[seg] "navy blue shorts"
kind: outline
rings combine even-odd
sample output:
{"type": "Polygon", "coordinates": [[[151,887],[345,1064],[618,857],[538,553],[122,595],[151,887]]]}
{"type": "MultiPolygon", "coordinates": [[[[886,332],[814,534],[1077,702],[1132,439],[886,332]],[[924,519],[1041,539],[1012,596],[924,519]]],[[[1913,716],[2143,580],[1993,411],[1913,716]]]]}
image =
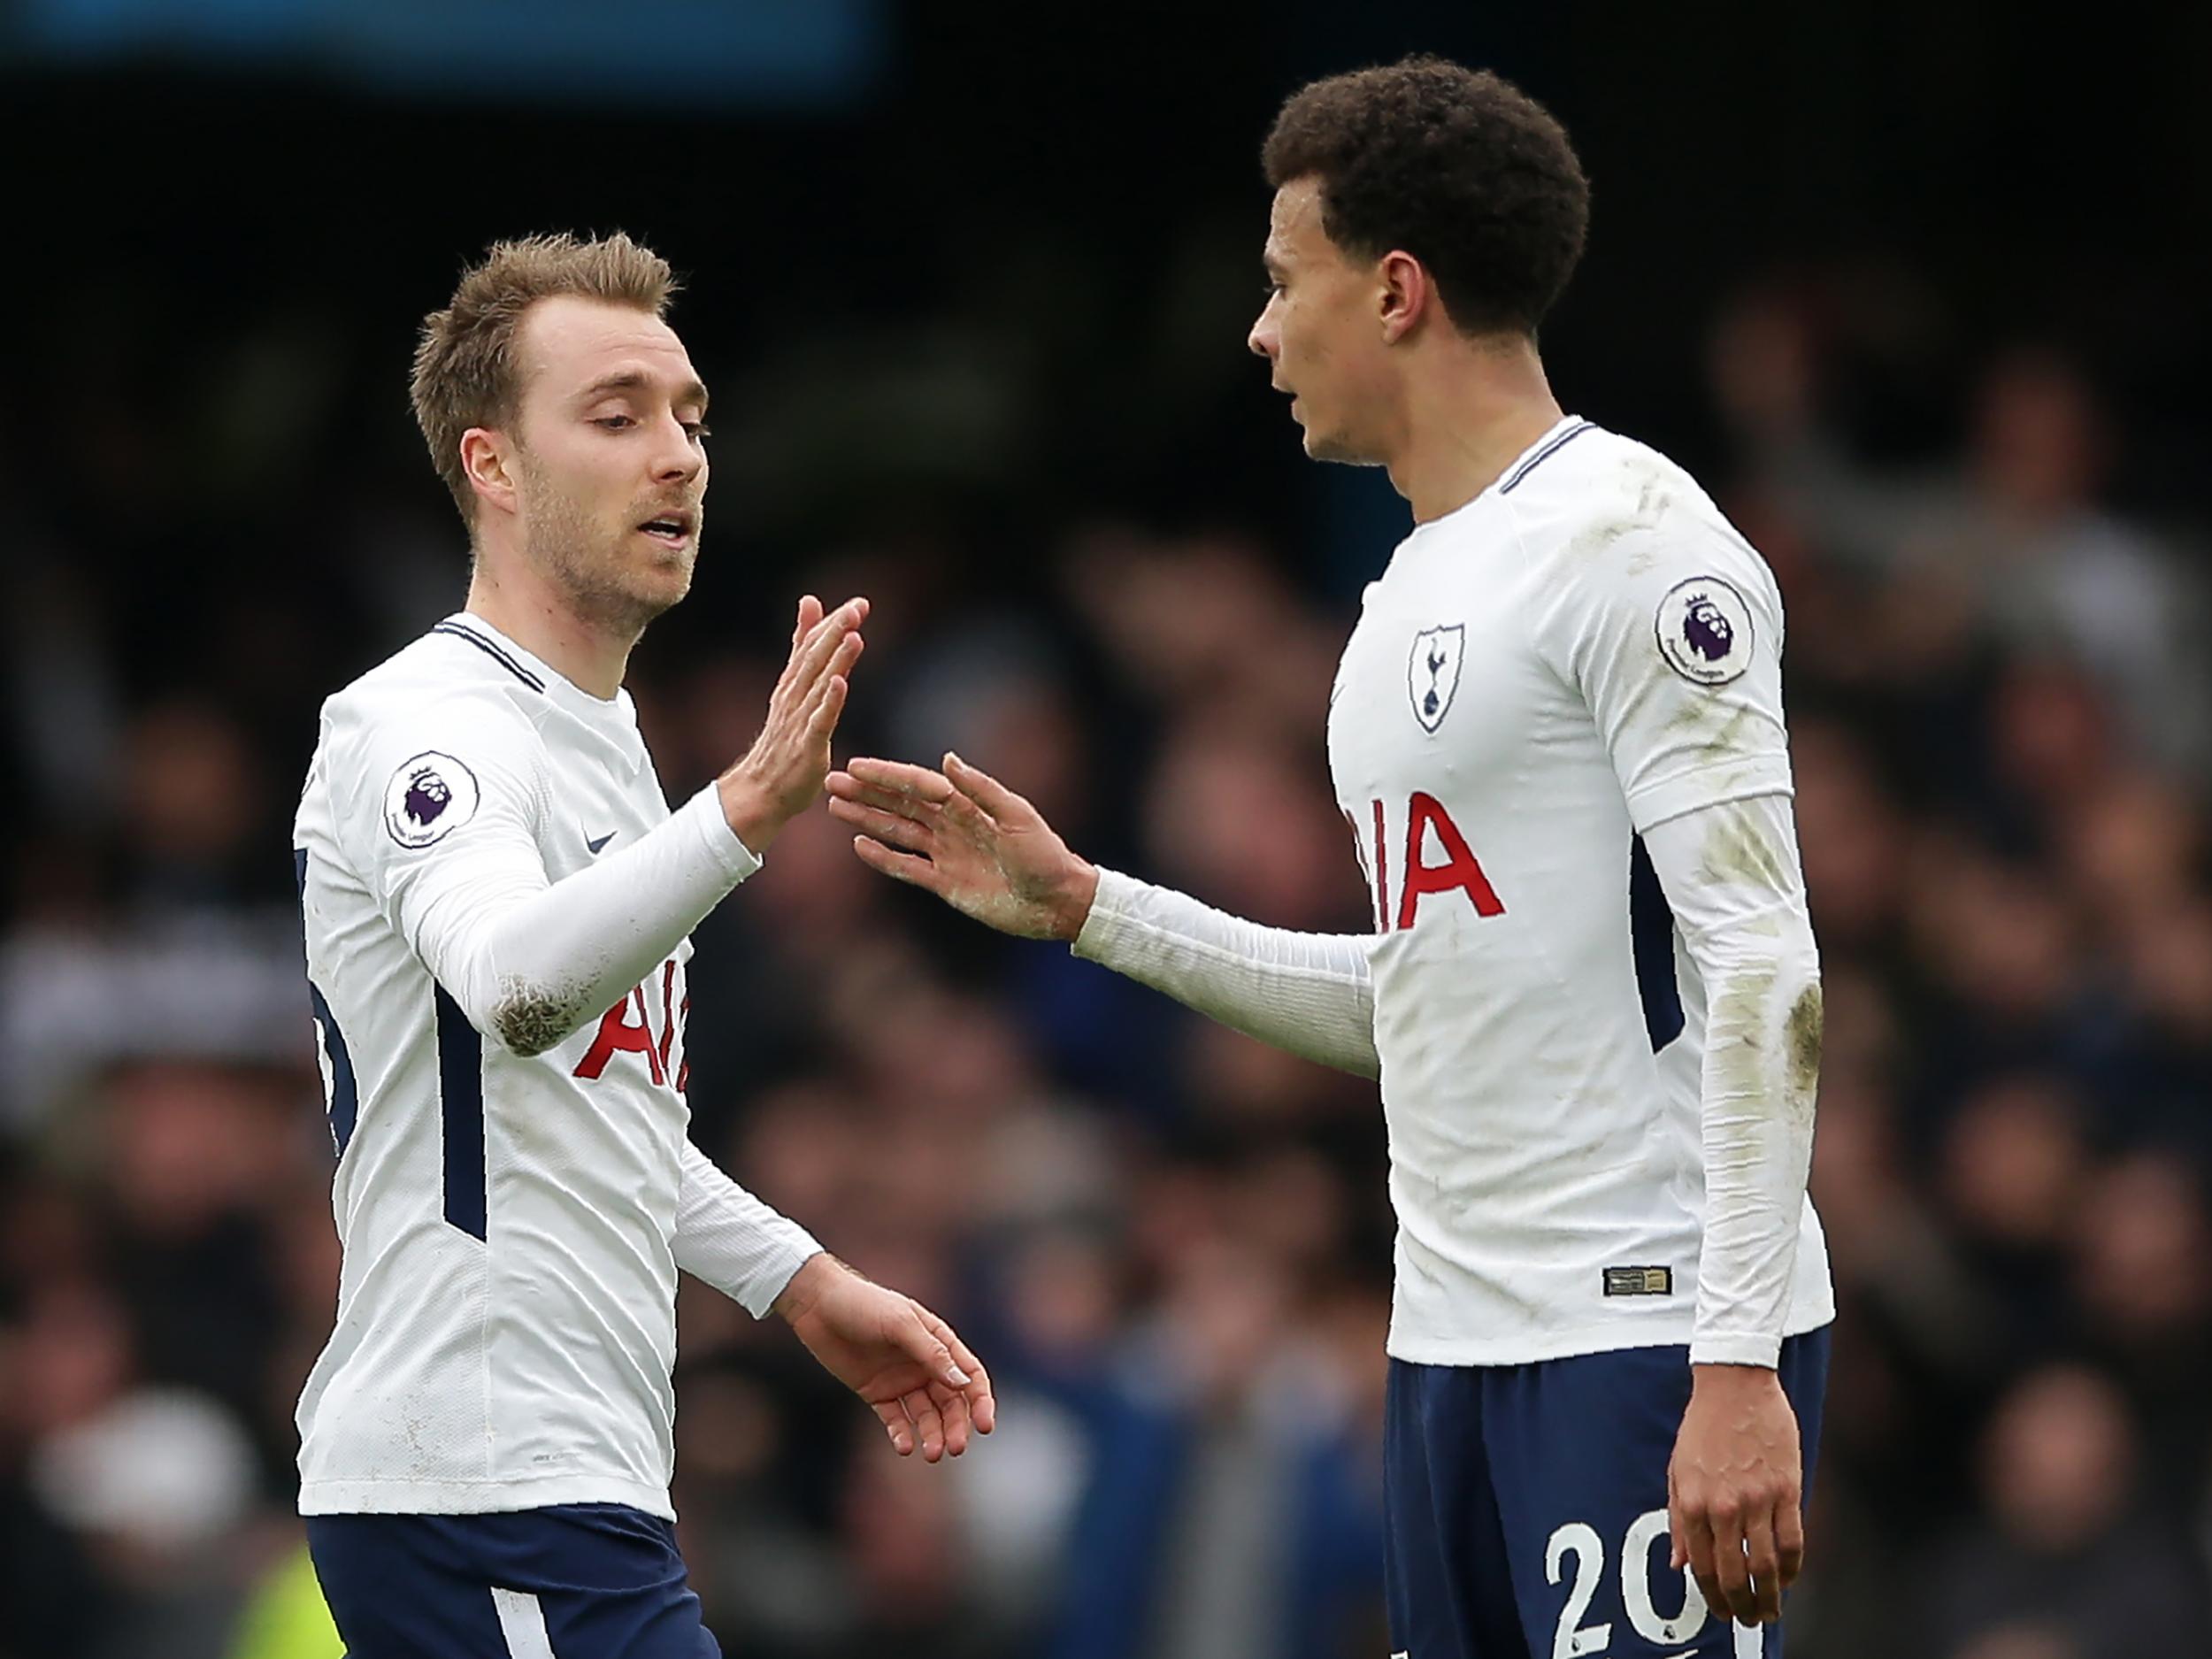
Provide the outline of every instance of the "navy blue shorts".
{"type": "Polygon", "coordinates": [[[309,1517],[306,1525],[315,1570],[350,1659],[719,1659],[720,1648],[705,1629],[669,1523],[626,1506],[603,1503],[558,1506],[506,1513],[462,1516],[338,1515],[309,1517]]]}
{"type": "MultiPolygon", "coordinates": [[[[1781,1626],[1744,1627],[1709,1614],[1688,1571],[1670,1571],[1666,1471],[1693,1383],[1686,1347],[1630,1349],[1513,1366],[1449,1367],[1390,1362],[1386,1416],[1386,1585],[1393,1650],[1406,1659],[1781,1659],[1781,1626]]],[[[1809,1494],[1824,1393],[1830,1334],[1826,1328],[1785,1340],[1778,1369],[1801,1426],[1806,1486],[1809,1494]]]]}

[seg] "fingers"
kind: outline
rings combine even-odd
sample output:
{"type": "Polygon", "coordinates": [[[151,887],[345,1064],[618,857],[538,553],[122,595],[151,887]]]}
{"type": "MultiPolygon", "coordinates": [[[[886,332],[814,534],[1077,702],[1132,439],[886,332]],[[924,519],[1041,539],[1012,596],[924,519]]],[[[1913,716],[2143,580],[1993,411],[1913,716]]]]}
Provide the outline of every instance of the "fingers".
{"type": "Polygon", "coordinates": [[[1801,1491],[1787,1494],[1778,1509],[1776,1519],[1776,1532],[1779,1588],[1786,1591],[1793,1584],[1801,1572],[1805,1559],[1806,1545],[1801,1491]]]}
{"type": "Polygon", "coordinates": [[[961,1367],[948,1345],[937,1333],[944,1328],[941,1321],[926,1314],[918,1304],[910,1304],[910,1317],[900,1320],[896,1338],[899,1347],[920,1364],[933,1380],[940,1380],[955,1389],[965,1389],[972,1380],[969,1373],[961,1367]]]}
{"type": "Polygon", "coordinates": [[[878,841],[910,851],[927,855],[933,844],[933,838],[924,826],[913,820],[844,799],[833,797],[827,808],[832,816],[859,829],[878,841]]]}
{"type": "Polygon", "coordinates": [[[941,896],[938,884],[938,867],[928,859],[893,850],[868,836],[855,836],[854,849],[863,862],[879,872],[941,896]]]}
{"type": "Polygon", "coordinates": [[[856,597],[823,618],[801,641],[784,676],[786,683],[810,687],[826,672],[832,658],[865,619],[869,602],[856,597]]]}
{"type": "MultiPolygon", "coordinates": [[[[917,795],[864,783],[848,771],[833,771],[826,778],[825,786],[831,796],[926,824],[933,823],[944,809],[917,795]]],[[[856,764],[874,764],[880,763],[864,762],[856,764]]]]}
{"type": "Polygon", "coordinates": [[[1719,1600],[1713,1601],[1709,1592],[1709,1603],[1741,1624],[1757,1624],[1760,1617],[1746,1552],[1747,1537],[1743,1517],[1724,1510],[1710,1518],[1711,1569],[1719,1600]]]}
{"type": "Polygon", "coordinates": [[[1001,820],[1036,815],[1029,803],[987,774],[964,762],[955,753],[949,751],[944,757],[945,773],[962,794],[977,803],[991,818],[1001,820]]]}
{"type": "Polygon", "coordinates": [[[783,679],[789,680],[803,658],[809,645],[819,634],[826,618],[824,608],[816,595],[809,595],[801,599],[783,679]]]}
{"type": "Polygon", "coordinates": [[[938,1407],[926,1389],[918,1388],[901,1397],[900,1402],[918,1436],[922,1454],[926,1462],[933,1464],[941,1460],[945,1450],[945,1427],[938,1407]]]}
{"type": "Polygon", "coordinates": [[[968,1380],[962,1387],[966,1407],[972,1411],[978,1431],[988,1434],[995,1425],[995,1404],[991,1380],[983,1364],[948,1323],[931,1310],[918,1306],[918,1314],[928,1331],[945,1346],[954,1361],[967,1375],[968,1380]]]}
{"type": "Polygon", "coordinates": [[[826,675],[816,684],[802,710],[809,734],[815,739],[826,738],[833,730],[849,689],[847,675],[864,648],[864,637],[856,633],[846,634],[826,665],[826,675]]]}
{"type": "MultiPolygon", "coordinates": [[[[855,598],[818,619],[796,640],[771,697],[771,711],[806,702],[824,677],[832,657],[858,627],[867,613],[867,601],[855,598]]],[[[801,617],[806,616],[808,607],[803,601],[801,617]]]]}
{"type": "Polygon", "coordinates": [[[849,684],[841,674],[826,680],[807,716],[807,742],[827,744],[833,733],[849,693],[849,684]]]}
{"type": "Polygon", "coordinates": [[[858,757],[826,780],[826,787],[834,800],[842,800],[933,826],[940,816],[956,826],[979,846],[993,845],[999,824],[989,805],[970,791],[972,787],[990,795],[1008,815],[1036,816],[1026,802],[949,754],[947,762],[964,774],[959,783],[922,766],[858,757]]]}
{"type": "Polygon", "coordinates": [[[1673,1503],[1672,1530],[1677,1540],[1674,1554],[1681,1558],[1675,1564],[1688,1567],[1709,1609],[1725,1615],[1729,1608],[1716,1571],[1714,1534],[1701,1511],[1687,1509],[1673,1503]]]}
{"type": "Polygon", "coordinates": [[[824,608],[817,596],[810,594],[803,596],[799,603],[797,619],[791,642],[795,652],[803,639],[822,618],[824,608]]]}
{"type": "Polygon", "coordinates": [[[902,1457],[910,1456],[915,1448],[915,1442],[911,1424],[901,1402],[896,1400],[875,1403],[872,1408],[884,1425],[894,1449],[902,1457]]]}
{"type": "Polygon", "coordinates": [[[946,777],[927,768],[904,763],[866,757],[856,757],[849,763],[843,774],[869,787],[891,795],[941,804],[956,793],[946,777]]]}
{"type": "Polygon", "coordinates": [[[1754,1611],[1747,1622],[1763,1624],[1778,1620],[1781,1611],[1781,1579],[1773,1514],[1770,1509],[1750,1516],[1746,1529],[1746,1559],[1754,1611]]]}
{"type": "Polygon", "coordinates": [[[963,1455],[970,1445],[971,1417],[968,1398],[962,1391],[940,1385],[932,1385],[930,1392],[943,1421],[946,1455],[956,1457],[963,1455]]]}

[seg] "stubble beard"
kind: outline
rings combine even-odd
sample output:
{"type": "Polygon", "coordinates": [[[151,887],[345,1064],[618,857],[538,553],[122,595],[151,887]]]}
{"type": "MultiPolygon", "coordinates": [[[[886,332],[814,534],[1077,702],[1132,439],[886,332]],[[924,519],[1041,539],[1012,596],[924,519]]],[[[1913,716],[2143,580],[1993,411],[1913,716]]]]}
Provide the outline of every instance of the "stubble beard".
{"type": "MultiPolygon", "coordinates": [[[[610,533],[557,490],[541,490],[525,526],[526,553],[558,588],[579,619],[611,635],[635,640],[653,621],[687,594],[691,572],[686,569],[680,587],[672,595],[654,589],[632,569],[633,557],[624,544],[630,532],[627,528],[610,533]]],[[[698,529],[695,522],[693,547],[696,548],[698,529]]]]}
{"type": "Polygon", "coordinates": [[[1377,466],[1384,464],[1382,457],[1365,450],[1342,434],[1315,434],[1309,432],[1306,435],[1304,447],[1310,458],[1317,462],[1361,466],[1377,466]]]}

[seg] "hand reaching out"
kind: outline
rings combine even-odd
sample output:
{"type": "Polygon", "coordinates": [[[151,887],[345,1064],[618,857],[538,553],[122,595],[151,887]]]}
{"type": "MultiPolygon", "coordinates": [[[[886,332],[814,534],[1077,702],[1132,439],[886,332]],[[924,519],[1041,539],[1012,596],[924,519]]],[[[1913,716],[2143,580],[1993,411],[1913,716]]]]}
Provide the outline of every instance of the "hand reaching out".
{"type": "Polygon", "coordinates": [[[1010,935],[1072,941],[1079,932],[1096,891],[1097,871],[1071,852],[1031,803],[989,776],[948,752],[943,772],[904,763],[862,758],[827,777],[831,814],[864,833],[855,838],[856,851],[872,868],[933,893],[963,913],[1010,935]]]}
{"type": "Polygon", "coordinates": [[[749,752],[717,780],[725,815],[741,841],[757,856],[763,853],[782,826],[815,800],[831,764],[831,741],[846,701],[849,673],[864,646],[859,629],[869,611],[868,600],[855,597],[826,616],[818,600],[810,595],[801,600],[789,659],[772,693],[764,727],[749,752]]]}

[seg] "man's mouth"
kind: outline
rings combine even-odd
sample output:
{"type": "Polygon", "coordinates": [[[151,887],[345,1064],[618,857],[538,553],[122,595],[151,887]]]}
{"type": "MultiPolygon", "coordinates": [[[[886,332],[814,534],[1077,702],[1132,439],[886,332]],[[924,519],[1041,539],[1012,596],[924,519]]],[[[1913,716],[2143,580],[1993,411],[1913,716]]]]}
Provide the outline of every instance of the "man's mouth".
{"type": "Polygon", "coordinates": [[[640,523],[637,527],[640,532],[672,548],[679,548],[688,544],[696,530],[696,514],[687,509],[657,514],[640,523]]]}

